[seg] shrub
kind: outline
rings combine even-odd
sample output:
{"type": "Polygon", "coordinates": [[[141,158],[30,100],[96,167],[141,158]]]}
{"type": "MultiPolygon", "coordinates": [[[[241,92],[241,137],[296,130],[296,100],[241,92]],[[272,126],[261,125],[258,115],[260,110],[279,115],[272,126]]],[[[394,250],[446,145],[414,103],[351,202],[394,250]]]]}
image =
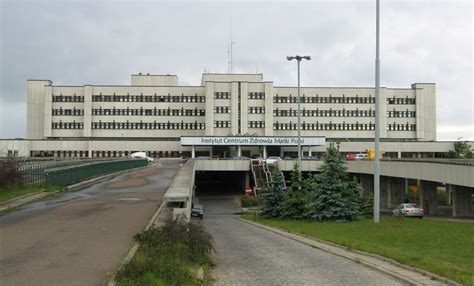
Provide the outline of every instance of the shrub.
{"type": "Polygon", "coordinates": [[[139,243],[139,247],[134,257],[117,273],[116,278],[118,285],[199,285],[200,283],[191,270],[202,265],[211,265],[210,254],[212,247],[212,237],[204,228],[201,224],[192,223],[188,224],[175,221],[166,223],[163,227],[148,230],[135,235],[134,239],[139,243]]]}
{"type": "Polygon", "coordinates": [[[22,176],[19,170],[19,166],[17,162],[12,158],[2,158],[0,161],[0,188],[4,188],[11,185],[16,185],[21,184],[22,180],[22,176]]]}
{"type": "Polygon", "coordinates": [[[245,195],[241,197],[241,207],[251,207],[260,206],[261,203],[259,198],[252,196],[247,196],[245,195]]]}

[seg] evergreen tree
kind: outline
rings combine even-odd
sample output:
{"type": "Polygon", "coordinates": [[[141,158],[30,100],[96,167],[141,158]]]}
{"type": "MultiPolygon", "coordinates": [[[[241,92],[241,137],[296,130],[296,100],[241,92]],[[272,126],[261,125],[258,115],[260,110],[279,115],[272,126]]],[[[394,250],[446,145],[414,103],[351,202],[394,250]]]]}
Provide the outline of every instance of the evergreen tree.
{"type": "Polygon", "coordinates": [[[281,217],[284,198],[284,191],[283,189],[284,185],[282,173],[278,171],[273,173],[272,174],[272,183],[267,186],[264,190],[262,194],[263,202],[261,216],[265,218],[277,218],[281,217]]]}
{"type": "Polygon", "coordinates": [[[325,161],[320,170],[320,174],[314,177],[312,184],[313,184],[308,206],[307,216],[311,219],[322,221],[325,220],[356,220],[360,215],[360,204],[358,199],[360,188],[357,182],[348,179],[346,163],[340,154],[334,143],[331,143],[327,150],[325,161]]]}
{"type": "Polygon", "coordinates": [[[306,210],[307,190],[303,188],[304,184],[299,175],[299,169],[297,164],[295,164],[291,172],[290,177],[290,186],[284,194],[284,198],[282,208],[282,218],[291,219],[300,219],[304,218],[304,214],[306,210]]]}
{"type": "Polygon", "coordinates": [[[474,157],[474,152],[471,147],[467,141],[459,141],[454,143],[454,150],[450,150],[447,155],[448,158],[463,159],[473,159],[474,157]]]}

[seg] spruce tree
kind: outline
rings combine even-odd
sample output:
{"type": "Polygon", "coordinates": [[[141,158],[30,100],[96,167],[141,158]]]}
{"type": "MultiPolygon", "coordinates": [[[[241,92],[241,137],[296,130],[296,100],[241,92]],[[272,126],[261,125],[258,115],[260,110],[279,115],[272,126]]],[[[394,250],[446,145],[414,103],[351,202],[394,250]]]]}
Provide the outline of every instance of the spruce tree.
{"type": "Polygon", "coordinates": [[[284,183],[283,181],[284,179],[281,172],[277,171],[272,173],[272,182],[264,190],[262,194],[263,202],[261,216],[265,218],[277,218],[281,217],[284,198],[284,183]]]}
{"type": "Polygon", "coordinates": [[[307,216],[311,219],[320,221],[331,220],[356,220],[360,215],[360,204],[358,198],[360,188],[356,182],[349,180],[347,173],[346,161],[343,159],[334,143],[331,143],[327,150],[324,163],[320,170],[320,174],[316,176],[313,184],[313,188],[308,205],[307,216]]]}
{"type": "Polygon", "coordinates": [[[284,194],[284,199],[282,207],[282,218],[291,219],[300,219],[304,218],[304,214],[306,210],[307,192],[306,188],[302,187],[305,185],[300,178],[298,165],[296,163],[291,171],[290,178],[290,186],[284,194]]]}

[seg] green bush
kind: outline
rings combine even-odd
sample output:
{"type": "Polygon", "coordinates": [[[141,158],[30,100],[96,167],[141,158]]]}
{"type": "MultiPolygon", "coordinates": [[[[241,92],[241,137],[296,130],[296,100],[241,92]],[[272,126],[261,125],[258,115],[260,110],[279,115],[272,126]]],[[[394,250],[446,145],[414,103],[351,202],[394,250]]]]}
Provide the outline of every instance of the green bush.
{"type": "Polygon", "coordinates": [[[195,276],[193,271],[202,265],[206,269],[211,266],[210,254],[212,247],[212,238],[202,225],[193,223],[188,224],[175,222],[170,222],[161,228],[148,230],[135,235],[134,239],[139,243],[139,247],[135,255],[116,275],[116,280],[118,285],[201,285],[201,283],[195,276]]]}
{"type": "Polygon", "coordinates": [[[259,199],[259,198],[252,196],[247,196],[245,195],[241,197],[241,207],[254,207],[262,205],[259,199]]]}

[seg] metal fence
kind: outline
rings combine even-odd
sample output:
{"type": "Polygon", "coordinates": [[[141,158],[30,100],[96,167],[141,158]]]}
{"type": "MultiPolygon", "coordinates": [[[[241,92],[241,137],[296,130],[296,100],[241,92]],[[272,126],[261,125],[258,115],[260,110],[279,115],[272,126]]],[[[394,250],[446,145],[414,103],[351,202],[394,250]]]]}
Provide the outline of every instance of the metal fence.
{"type": "Polygon", "coordinates": [[[22,175],[23,184],[28,185],[41,185],[45,184],[49,185],[62,187],[99,176],[148,165],[148,161],[145,159],[123,159],[119,160],[100,161],[92,162],[78,162],[75,164],[60,164],[43,164],[31,166],[26,166],[19,168],[22,175]]]}

